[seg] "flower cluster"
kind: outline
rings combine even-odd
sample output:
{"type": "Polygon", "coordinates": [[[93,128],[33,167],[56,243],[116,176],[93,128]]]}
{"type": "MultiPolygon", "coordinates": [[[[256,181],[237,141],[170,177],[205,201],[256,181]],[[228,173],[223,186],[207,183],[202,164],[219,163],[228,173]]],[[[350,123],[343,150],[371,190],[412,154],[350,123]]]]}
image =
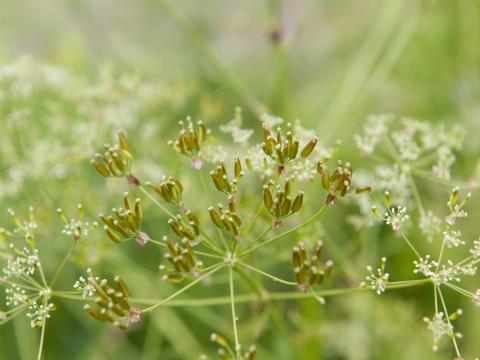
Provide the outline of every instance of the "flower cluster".
{"type": "Polygon", "coordinates": [[[33,301],[28,308],[27,316],[30,320],[30,324],[32,328],[38,328],[43,326],[45,321],[51,317],[51,312],[56,310],[56,306],[52,303],[45,300],[39,304],[38,301],[33,301]]]}
{"type": "Polygon", "coordinates": [[[162,271],[167,271],[168,273],[162,277],[162,279],[177,282],[185,278],[185,276],[198,276],[203,267],[203,262],[196,259],[192,246],[186,237],[179,243],[181,244],[172,242],[165,235],[162,240],[168,249],[169,253],[164,254],[164,257],[168,262],[170,266],[160,265],[159,268],[162,271]]]}
{"type": "Polygon", "coordinates": [[[388,285],[389,273],[385,273],[386,258],[382,256],[381,262],[381,266],[374,272],[372,266],[367,266],[366,268],[369,273],[366,277],[366,281],[359,284],[361,287],[373,289],[379,295],[385,292],[388,285]]]}
{"type": "Polygon", "coordinates": [[[322,254],[323,242],[318,240],[314,247],[313,255],[309,256],[303,243],[299,243],[292,249],[292,264],[297,284],[300,291],[306,292],[313,286],[322,283],[332,275],[333,263],[331,260],[326,261],[322,266],[320,263],[320,258],[322,254]]]}
{"type": "Polygon", "coordinates": [[[128,192],[125,192],[123,198],[124,207],[116,208],[112,208],[113,215],[106,216],[100,213],[99,217],[104,224],[104,228],[109,238],[115,243],[119,243],[123,239],[128,240],[134,238],[142,247],[146,244],[150,238],[147,234],[141,231],[142,217],[142,211],[140,205],[140,200],[138,197],[132,205],[128,196],[128,192]]]}
{"type": "Polygon", "coordinates": [[[454,328],[450,321],[457,319],[459,315],[463,313],[461,309],[459,309],[451,315],[446,317],[443,312],[438,312],[431,318],[424,317],[424,321],[427,325],[428,329],[432,332],[433,338],[433,343],[432,350],[437,352],[440,340],[445,336],[452,338],[461,338],[462,334],[458,333],[454,333],[454,328]]]}
{"type": "Polygon", "coordinates": [[[87,268],[86,273],[86,277],[80,276],[78,280],[74,283],[73,288],[77,291],[82,291],[82,297],[84,298],[88,297],[92,297],[96,292],[95,286],[99,284],[103,284],[107,281],[104,279],[100,280],[99,276],[94,276],[91,268],[87,268]]]}
{"type": "Polygon", "coordinates": [[[285,182],[283,187],[279,185],[276,186],[272,180],[263,186],[263,200],[265,208],[267,209],[274,218],[272,226],[277,228],[282,226],[282,219],[291,215],[297,212],[301,209],[303,203],[304,193],[302,190],[292,200],[291,193],[291,188],[289,178],[285,182]]]}
{"type": "Polygon", "coordinates": [[[189,117],[186,120],[186,125],[183,121],[179,121],[179,137],[174,141],[169,141],[168,144],[174,148],[178,152],[188,157],[192,160],[192,167],[198,170],[203,167],[203,163],[201,159],[201,148],[207,138],[209,132],[201,120],[197,122],[197,129],[195,129],[194,125],[189,117]]]}
{"type": "Polygon", "coordinates": [[[375,204],[372,208],[373,213],[378,219],[383,220],[386,224],[391,226],[394,231],[400,231],[405,221],[409,219],[409,215],[405,213],[407,210],[404,206],[398,205],[392,207],[390,194],[387,190],[384,194],[384,201],[386,209],[385,213],[382,215],[375,204]]]}
{"type": "Polygon", "coordinates": [[[59,207],[57,210],[58,215],[65,224],[64,228],[61,233],[73,238],[76,242],[80,240],[82,236],[88,236],[90,230],[98,226],[98,223],[95,221],[91,223],[84,220],[84,211],[83,207],[80,203],[77,207],[79,215],[78,219],[72,218],[67,218],[63,210],[59,207]]]}
{"type": "Polygon", "coordinates": [[[94,288],[95,300],[95,306],[87,304],[83,307],[92,317],[98,320],[111,323],[120,329],[124,330],[128,329],[131,324],[140,321],[140,310],[137,308],[130,305],[128,298],[128,291],[124,282],[117,276],[114,280],[115,287],[111,286],[107,280],[103,280],[98,283],[96,281],[92,284],[94,288]]]}
{"type": "Polygon", "coordinates": [[[96,169],[98,173],[105,177],[126,177],[130,185],[139,186],[138,180],[131,174],[131,166],[132,156],[130,152],[127,140],[123,131],[118,131],[118,144],[111,145],[106,143],[104,146],[105,150],[104,154],[96,153],[94,158],[90,160],[92,166],[96,169]]]}

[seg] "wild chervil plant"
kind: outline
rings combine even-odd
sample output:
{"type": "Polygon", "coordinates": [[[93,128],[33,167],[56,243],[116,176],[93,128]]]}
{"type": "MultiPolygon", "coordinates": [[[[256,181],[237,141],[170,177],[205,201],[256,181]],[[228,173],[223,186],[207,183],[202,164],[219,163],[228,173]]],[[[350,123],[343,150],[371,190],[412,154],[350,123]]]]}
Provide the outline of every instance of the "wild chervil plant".
{"type": "MultiPolygon", "coordinates": [[[[432,129],[428,124],[405,119],[391,141],[387,135],[390,116],[369,118],[364,134],[355,138],[364,155],[371,155],[380,143],[395,160],[392,168],[377,170],[377,184],[364,173],[365,183],[355,186],[354,168],[351,163],[333,159],[332,151],[323,147],[315,134],[296,123],[283,124],[283,120],[265,114],[262,118],[262,142],[232,154],[224,152],[210,130],[201,120],[195,123],[189,118],[179,123],[178,137],[168,142],[172,150],[191,164],[189,173],[167,175],[160,179],[143,179],[135,173],[135,150],[130,145],[124,132],[120,130],[115,144],[105,144],[103,152],[95,154],[90,163],[100,176],[126,182],[131,189],[118,195],[118,205],[99,214],[98,220],[86,220],[82,205],[78,205],[78,218],[69,218],[61,208],[57,212],[64,225],[63,233],[70,238],[73,244],[58,268],[51,276],[45,273],[36,237],[37,224],[32,207],[24,220],[9,209],[13,226],[1,229],[3,269],[0,281],[5,288],[6,308],[0,312],[2,325],[25,312],[33,328],[39,328],[41,333],[38,358],[42,357],[47,322],[55,313],[57,299],[85,302],[84,309],[93,319],[110,324],[122,330],[130,329],[161,307],[181,301],[178,297],[193,287],[199,287],[215,278],[226,276],[225,292],[228,297],[192,299],[202,305],[230,305],[231,334],[211,334],[210,339],[217,347],[220,359],[252,360],[263,357],[254,345],[247,346],[238,333],[237,302],[313,298],[323,305],[326,297],[371,289],[380,295],[389,290],[429,284],[433,287],[434,313],[424,321],[433,334],[433,349],[437,350],[443,336],[451,339],[457,358],[461,358],[458,333],[451,324],[463,311],[449,310],[444,290],[448,288],[468,297],[476,306],[480,305],[480,290],[468,290],[460,285],[462,277],[475,275],[480,256],[480,240],[466,243],[457,227],[457,222],[467,216],[466,208],[470,193],[461,199],[458,187],[452,190],[443,222],[431,212],[425,211],[411,174],[427,175],[420,169],[433,160],[432,175],[443,181],[449,180],[454,150],[460,148],[460,131],[452,140],[445,129],[435,129],[436,137],[428,137],[432,129]],[[262,269],[256,255],[266,249],[275,255],[276,245],[291,238],[305,227],[317,220],[344,198],[357,198],[365,208],[366,201],[375,201],[370,185],[384,191],[384,210],[377,204],[372,207],[374,216],[391,227],[413,252],[413,273],[421,278],[393,281],[387,270],[386,257],[382,257],[378,271],[368,266],[366,280],[356,287],[339,288],[331,281],[325,289],[325,282],[332,278],[332,271],[341,272],[324,252],[321,239],[310,243],[299,241],[292,246],[289,279],[262,269]],[[88,266],[69,290],[59,290],[54,286],[78,243],[101,224],[108,240],[116,245],[131,241],[143,251],[156,246],[161,256],[159,275],[163,281],[175,283],[176,289],[167,297],[160,299],[136,298],[129,293],[128,284],[115,274],[104,277],[88,266]],[[429,242],[441,239],[438,257],[421,253],[408,237],[409,209],[412,196],[416,200],[423,232],[429,242]],[[158,208],[156,216],[168,225],[170,232],[164,235],[144,226],[144,218],[153,208],[143,206],[146,201],[158,208]],[[285,292],[267,292],[248,280],[251,273],[293,289],[285,292]],[[192,201],[183,182],[190,177],[195,179],[196,191],[203,191],[209,198],[208,204],[192,201]],[[247,188],[241,183],[248,175],[256,178],[255,193],[260,202],[253,205],[244,200],[247,188]],[[246,281],[258,292],[255,296],[237,294],[238,281],[246,281]],[[312,196],[303,187],[305,181],[310,181],[325,192],[322,199],[312,196]],[[458,261],[449,260],[450,252],[469,246],[465,259],[458,261]],[[400,192],[406,204],[392,202],[400,192]],[[315,208],[314,213],[306,214],[305,203],[315,208]]],[[[254,132],[250,129],[242,129],[241,110],[237,109],[235,118],[220,129],[245,146],[254,132]]],[[[372,225],[372,221],[362,218],[349,218],[358,226],[372,225]]],[[[208,356],[199,354],[202,360],[208,356]]]]}

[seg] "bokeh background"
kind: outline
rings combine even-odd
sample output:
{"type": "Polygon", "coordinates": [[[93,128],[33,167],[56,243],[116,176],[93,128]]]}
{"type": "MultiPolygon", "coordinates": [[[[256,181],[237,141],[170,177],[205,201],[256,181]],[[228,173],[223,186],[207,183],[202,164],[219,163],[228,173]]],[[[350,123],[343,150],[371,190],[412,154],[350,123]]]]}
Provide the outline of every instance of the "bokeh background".
{"type": "MultiPolygon", "coordinates": [[[[90,218],[116,205],[125,183],[101,179],[90,167],[87,159],[120,128],[125,128],[136,154],[138,175],[155,180],[165,173],[188,174],[185,161],[170,161],[173,153],[165,144],[176,133],[176,122],[188,115],[205,120],[214,131],[233,117],[235,106],[243,109],[244,126],[259,129],[259,117],[264,111],[289,120],[301,119],[306,127],[317,130],[323,143],[330,145],[341,139],[341,155],[358,167],[371,166],[357,154],[352,139],[369,113],[388,113],[465,126],[467,133],[465,149],[457,158],[452,177],[461,181],[474,178],[478,159],[480,120],[480,4],[479,0],[445,1],[349,1],[187,1],[147,0],[61,1],[1,0],[0,9],[0,217],[2,225],[8,224],[7,207],[24,214],[31,204],[37,209],[41,255],[47,271],[52,274],[69,245],[54,211],[59,207],[74,215],[76,203],[83,203],[90,218]]],[[[421,320],[432,311],[431,289],[415,288],[379,296],[364,293],[331,299],[325,308],[312,301],[270,303],[267,307],[242,305],[239,331],[245,342],[256,341],[261,359],[451,359],[450,345],[437,354],[432,353],[430,336],[421,320]]],[[[81,303],[60,301],[47,327],[45,359],[196,359],[202,353],[213,354],[216,348],[208,342],[209,333],[216,331],[231,336],[228,306],[197,308],[163,308],[125,335],[86,316],[81,303]]],[[[340,204],[313,233],[324,234],[328,252],[342,264],[335,285],[357,285],[367,263],[375,264],[384,253],[393,258],[391,273],[409,279],[411,256],[386,229],[375,227],[358,231],[342,220],[359,208],[340,204]]],[[[82,268],[93,264],[98,274],[122,274],[136,296],[166,296],[174,287],[160,282],[157,270],[161,252],[145,254],[132,243],[113,248],[101,231],[94,231],[78,250],[56,286],[69,290],[82,268]]],[[[21,316],[0,329],[0,359],[30,359],[35,357],[39,333],[29,329],[28,321],[21,316]]],[[[467,359],[478,356],[479,313],[467,301],[451,293],[452,304],[470,310],[458,323],[465,337],[461,342],[467,359]]],[[[442,210],[450,188],[420,180],[419,187],[427,205],[442,210]]],[[[225,279],[219,278],[210,289],[193,289],[189,297],[225,295],[225,279]]],[[[159,234],[167,230],[158,223],[162,216],[153,208],[146,212],[146,227],[159,234]]],[[[474,220],[479,208],[475,192],[467,236],[478,237],[474,220]]],[[[205,202],[187,175],[182,179],[197,203],[205,202]]],[[[275,268],[288,276],[288,245],[278,255],[285,263],[275,268]]],[[[311,199],[309,207],[316,209],[315,199],[311,199]]],[[[478,275],[471,283],[478,289],[478,275]]]]}

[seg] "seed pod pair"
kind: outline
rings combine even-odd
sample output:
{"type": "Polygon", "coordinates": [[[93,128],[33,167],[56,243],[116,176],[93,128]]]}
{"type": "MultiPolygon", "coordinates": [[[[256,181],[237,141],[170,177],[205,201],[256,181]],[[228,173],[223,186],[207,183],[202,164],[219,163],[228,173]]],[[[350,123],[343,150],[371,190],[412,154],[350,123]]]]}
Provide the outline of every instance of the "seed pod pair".
{"type": "Polygon", "coordinates": [[[182,197],[183,187],[181,183],[175,178],[171,176],[167,177],[164,176],[162,180],[158,186],[154,185],[148,181],[145,184],[156,192],[162,199],[168,203],[174,203],[178,206],[180,206],[182,197]]]}
{"type": "Polygon", "coordinates": [[[282,189],[278,184],[274,193],[272,190],[274,183],[271,181],[263,186],[263,195],[264,205],[275,219],[275,223],[279,223],[280,219],[287,217],[299,211],[303,204],[304,191],[299,191],[298,195],[293,200],[289,193],[291,192],[290,181],[287,179],[282,189]]]}
{"type": "Polygon", "coordinates": [[[197,276],[203,267],[203,263],[195,258],[193,249],[188,239],[184,238],[180,244],[172,242],[164,235],[163,240],[169,252],[164,255],[170,266],[160,265],[160,270],[169,272],[163,276],[162,279],[176,282],[180,281],[187,276],[197,276]]]}
{"type": "MultiPolygon", "coordinates": [[[[290,161],[296,159],[299,152],[300,142],[298,138],[294,137],[294,131],[291,123],[287,123],[287,131],[284,138],[281,127],[277,128],[275,136],[271,131],[266,124],[263,124],[263,135],[264,141],[262,145],[262,148],[265,154],[273,159],[279,166],[283,166],[290,161]]],[[[318,141],[318,137],[314,137],[305,145],[300,152],[300,156],[304,158],[308,157],[313,151],[318,141]]]]}
{"type": "Polygon", "coordinates": [[[218,190],[227,194],[232,194],[237,191],[237,187],[238,181],[244,174],[240,160],[238,156],[236,156],[234,162],[234,179],[230,180],[227,173],[224,163],[222,161],[218,164],[216,169],[211,171],[210,175],[215,186],[218,190]]]}
{"type": "Polygon", "coordinates": [[[130,177],[129,182],[133,182],[134,177],[131,174],[131,164],[132,158],[124,132],[120,130],[118,133],[118,143],[112,146],[108,144],[104,144],[105,152],[102,154],[98,153],[89,161],[98,173],[105,177],[130,177]]]}
{"type": "Polygon", "coordinates": [[[115,283],[115,287],[110,285],[107,281],[102,281],[101,283],[93,285],[97,296],[95,300],[95,307],[89,304],[85,304],[84,308],[91,316],[98,320],[108,322],[113,324],[122,330],[126,330],[132,322],[138,321],[138,310],[130,306],[128,299],[128,291],[124,282],[117,276],[114,281],[115,283]]]}
{"type": "Polygon", "coordinates": [[[185,213],[186,219],[184,219],[182,215],[178,214],[173,218],[169,219],[168,223],[175,234],[181,239],[186,238],[190,241],[192,241],[198,237],[200,233],[199,226],[199,222],[197,217],[188,209],[185,213]]]}
{"type": "Polygon", "coordinates": [[[186,124],[182,121],[179,121],[179,134],[178,138],[174,141],[169,141],[168,144],[174,148],[178,152],[193,159],[198,158],[198,155],[201,149],[202,144],[204,143],[207,137],[208,131],[202,121],[197,121],[197,129],[195,129],[190,117],[187,117],[186,124]]]}
{"type": "Polygon", "coordinates": [[[113,215],[106,216],[102,214],[98,215],[104,224],[104,228],[108,236],[113,242],[118,243],[123,239],[127,240],[134,238],[142,247],[150,239],[148,235],[141,231],[142,219],[142,212],[139,197],[135,201],[133,205],[128,198],[128,192],[124,193],[123,202],[124,208],[112,208],[113,215]]]}
{"type": "Polygon", "coordinates": [[[308,255],[303,243],[299,243],[292,249],[292,265],[295,273],[296,281],[300,290],[306,292],[310,287],[318,284],[322,284],[325,280],[329,278],[332,272],[333,262],[329,260],[322,264],[320,264],[320,258],[322,251],[323,244],[321,241],[317,241],[312,256],[308,255]]]}
{"type": "Polygon", "coordinates": [[[218,210],[215,210],[212,206],[208,208],[211,220],[216,227],[222,230],[225,230],[232,233],[235,236],[239,235],[239,228],[243,222],[241,220],[235,211],[236,206],[233,197],[229,197],[229,208],[226,210],[222,204],[218,204],[218,210]]]}

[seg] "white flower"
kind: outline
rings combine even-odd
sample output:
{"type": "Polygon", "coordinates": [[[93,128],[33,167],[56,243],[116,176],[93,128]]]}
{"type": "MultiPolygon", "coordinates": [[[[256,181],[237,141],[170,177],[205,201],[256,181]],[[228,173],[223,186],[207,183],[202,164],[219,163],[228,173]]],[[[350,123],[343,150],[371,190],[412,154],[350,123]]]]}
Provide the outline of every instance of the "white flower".
{"type": "Polygon", "coordinates": [[[356,134],[354,138],[357,146],[363,155],[370,155],[374,150],[376,145],[381,141],[382,137],[388,130],[388,123],[392,120],[393,116],[388,114],[381,115],[371,115],[366,119],[366,123],[363,128],[363,134],[356,134]]]}
{"type": "Polygon", "coordinates": [[[260,118],[261,122],[267,125],[267,127],[272,128],[279,125],[283,123],[284,120],[282,118],[278,117],[265,113],[260,116],[260,118]]]}
{"type": "Polygon", "coordinates": [[[432,242],[435,236],[440,233],[441,220],[431,211],[422,214],[420,219],[419,226],[421,232],[425,235],[428,242],[432,242]]]}
{"type": "Polygon", "coordinates": [[[399,206],[391,208],[390,210],[385,213],[385,221],[387,225],[391,225],[393,230],[396,231],[400,231],[403,223],[407,220],[409,219],[409,217],[406,213],[406,208],[402,206],[399,205],[399,206]]]}
{"type": "Polygon", "coordinates": [[[28,297],[25,290],[16,285],[12,285],[11,287],[6,289],[5,291],[6,297],[6,305],[9,306],[17,306],[17,305],[25,303],[27,301],[28,297]]]}
{"type": "Polygon", "coordinates": [[[480,238],[479,240],[475,240],[473,244],[474,244],[473,249],[472,247],[469,251],[472,255],[473,258],[476,259],[479,257],[480,257],[480,238]]]}
{"type": "Polygon", "coordinates": [[[46,302],[39,305],[35,300],[29,307],[29,311],[26,313],[27,317],[31,319],[30,324],[32,328],[41,327],[43,323],[43,321],[50,318],[50,312],[55,310],[55,304],[46,302]]]}
{"type": "Polygon", "coordinates": [[[86,278],[82,276],[75,282],[73,286],[77,291],[81,291],[82,293],[82,297],[84,298],[93,296],[96,292],[95,286],[94,285],[100,282],[100,281],[99,277],[93,275],[91,267],[86,270],[87,273],[86,278]]]}
{"type": "Polygon", "coordinates": [[[424,258],[419,258],[418,262],[416,259],[413,263],[415,264],[414,274],[421,273],[427,277],[431,277],[436,273],[430,269],[435,269],[438,263],[436,261],[432,260],[430,255],[426,255],[426,257],[424,258]]]}
{"type": "Polygon", "coordinates": [[[443,240],[445,244],[448,248],[457,247],[465,244],[465,241],[461,240],[461,232],[459,231],[455,231],[450,229],[443,232],[444,237],[443,240]]]}
{"type": "Polygon", "coordinates": [[[428,330],[432,331],[433,337],[433,348],[432,346],[433,351],[437,351],[439,342],[444,335],[450,336],[453,332],[453,327],[444,317],[443,312],[439,312],[432,317],[432,319],[424,318],[424,320],[427,324],[428,330]]]}
{"type": "Polygon", "coordinates": [[[13,246],[13,244],[10,244],[10,249],[14,250],[14,252],[17,256],[16,257],[12,256],[7,257],[7,264],[3,271],[6,277],[10,277],[12,276],[19,277],[23,275],[26,276],[30,276],[34,274],[36,269],[40,264],[40,260],[38,256],[38,250],[36,249],[31,250],[25,247],[21,251],[13,246]]]}
{"type": "Polygon", "coordinates": [[[366,282],[363,282],[359,285],[362,287],[368,287],[376,291],[378,295],[382,294],[386,289],[388,284],[389,274],[385,272],[386,257],[382,257],[381,262],[381,267],[376,270],[378,271],[374,272],[371,266],[367,266],[366,268],[369,273],[366,277],[366,282]]]}
{"type": "Polygon", "coordinates": [[[231,135],[234,142],[243,144],[248,142],[249,138],[254,134],[254,130],[250,129],[241,129],[242,124],[241,109],[237,107],[236,112],[236,116],[229,123],[220,126],[220,130],[225,133],[227,133],[231,135]]]}

